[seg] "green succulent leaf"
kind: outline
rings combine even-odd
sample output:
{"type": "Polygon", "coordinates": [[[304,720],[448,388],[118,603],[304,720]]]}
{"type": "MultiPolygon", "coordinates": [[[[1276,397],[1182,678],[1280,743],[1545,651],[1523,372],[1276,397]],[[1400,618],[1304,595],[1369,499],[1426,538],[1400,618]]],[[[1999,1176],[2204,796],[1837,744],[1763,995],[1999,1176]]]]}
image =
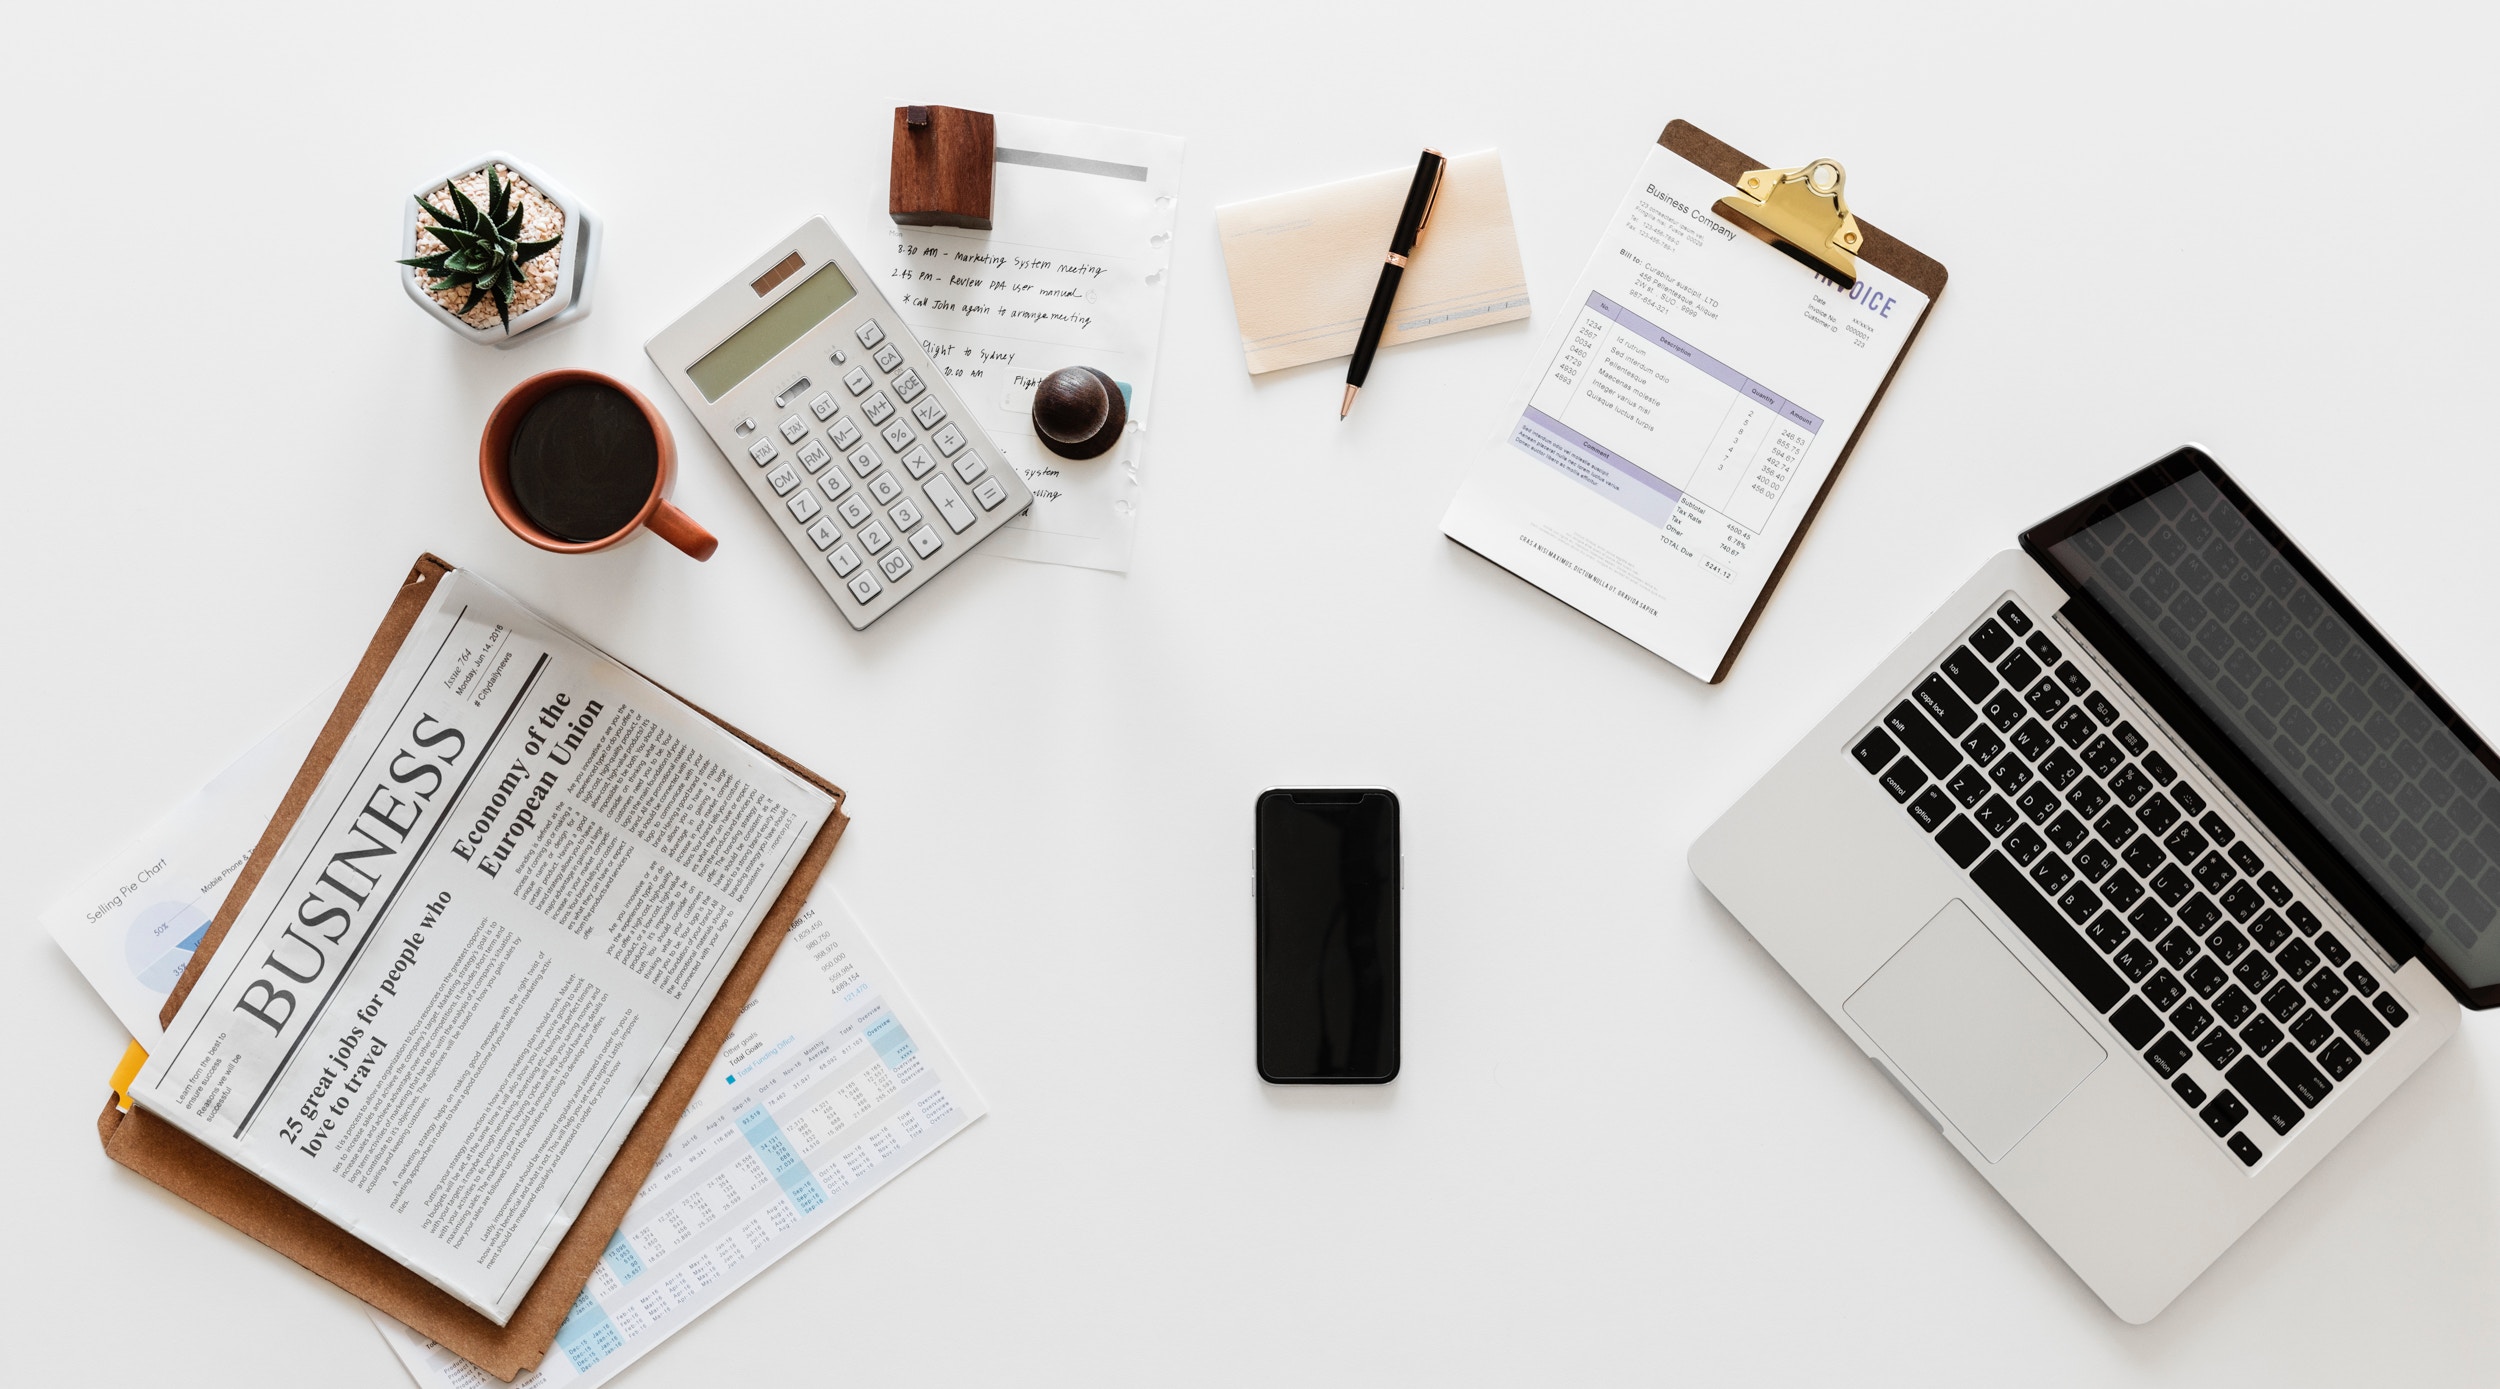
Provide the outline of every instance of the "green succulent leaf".
{"type": "Polygon", "coordinates": [[[513,264],[525,264],[553,249],[561,243],[562,237],[560,236],[541,241],[518,243],[512,253],[513,264]]]}
{"type": "Polygon", "coordinates": [[[489,163],[486,168],[489,195],[488,214],[489,220],[499,225],[505,218],[508,206],[508,189],[498,178],[494,164],[489,163]]]}
{"type": "Polygon", "coordinates": [[[453,184],[447,182],[445,188],[451,197],[458,214],[455,220],[464,230],[478,231],[483,220],[481,212],[471,200],[453,184]]]}
{"type": "Polygon", "coordinates": [[[450,253],[446,251],[412,258],[401,259],[396,263],[427,271],[438,271],[445,268],[450,253]]]}
{"type": "Polygon", "coordinates": [[[465,317],[471,309],[475,307],[485,292],[484,286],[471,286],[469,295],[464,303],[455,312],[457,316],[465,317]]]}
{"type": "Polygon", "coordinates": [[[509,297],[507,291],[509,282],[508,278],[498,280],[493,287],[493,298],[506,335],[510,333],[509,297]]]}

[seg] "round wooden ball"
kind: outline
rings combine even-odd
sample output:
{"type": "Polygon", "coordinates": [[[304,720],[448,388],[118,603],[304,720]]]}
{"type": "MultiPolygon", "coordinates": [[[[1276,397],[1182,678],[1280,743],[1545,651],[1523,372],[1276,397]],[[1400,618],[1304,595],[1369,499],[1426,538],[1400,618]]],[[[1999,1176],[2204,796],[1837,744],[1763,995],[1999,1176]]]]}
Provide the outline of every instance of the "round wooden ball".
{"type": "Polygon", "coordinates": [[[1032,412],[1035,429],[1045,447],[1061,457],[1078,460],[1095,458],[1115,446],[1125,427],[1128,407],[1118,386],[1105,372],[1089,367],[1073,366],[1059,369],[1045,377],[1037,389],[1032,412]]]}

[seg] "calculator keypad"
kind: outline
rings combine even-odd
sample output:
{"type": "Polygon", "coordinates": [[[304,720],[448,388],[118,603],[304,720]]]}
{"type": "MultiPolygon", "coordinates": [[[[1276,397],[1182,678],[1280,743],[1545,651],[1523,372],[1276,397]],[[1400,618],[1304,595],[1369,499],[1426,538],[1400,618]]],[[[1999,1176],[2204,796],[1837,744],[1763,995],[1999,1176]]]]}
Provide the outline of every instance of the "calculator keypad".
{"type": "Polygon", "coordinates": [[[870,293],[861,296],[875,312],[842,314],[792,350],[812,363],[709,405],[689,395],[698,414],[721,413],[712,430],[734,460],[742,449],[752,464],[749,489],[788,514],[774,519],[802,556],[823,557],[818,576],[854,627],[863,627],[1030,501],[1016,474],[981,456],[979,433],[910,330],[870,293]]]}

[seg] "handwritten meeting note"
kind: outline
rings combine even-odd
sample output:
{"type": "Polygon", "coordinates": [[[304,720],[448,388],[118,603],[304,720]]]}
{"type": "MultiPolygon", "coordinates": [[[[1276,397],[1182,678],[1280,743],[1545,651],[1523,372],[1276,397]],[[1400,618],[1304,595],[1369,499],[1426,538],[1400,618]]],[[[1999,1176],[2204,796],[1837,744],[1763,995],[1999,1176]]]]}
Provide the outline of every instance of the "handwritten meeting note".
{"type": "Polygon", "coordinates": [[[1036,495],[1031,511],[991,539],[986,549],[1020,558],[1122,572],[1129,566],[1143,493],[1142,458],[1151,416],[1183,144],[1179,138],[1000,113],[991,231],[896,226],[883,287],[991,439],[1036,495]],[[1042,448],[1029,420],[1034,391],[1049,372],[1071,365],[1095,366],[1122,384],[1128,395],[1129,424],[1118,445],[1100,458],[1071,462],[1042,448]]]}

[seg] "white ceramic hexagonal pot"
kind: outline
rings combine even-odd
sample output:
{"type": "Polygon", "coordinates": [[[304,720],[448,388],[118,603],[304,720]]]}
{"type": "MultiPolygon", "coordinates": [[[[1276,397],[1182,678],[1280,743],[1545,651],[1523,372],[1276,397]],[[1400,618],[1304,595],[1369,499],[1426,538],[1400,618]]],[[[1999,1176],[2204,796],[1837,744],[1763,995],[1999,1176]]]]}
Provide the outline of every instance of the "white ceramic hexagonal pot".
{"type": "Polygon", "coordinates": [[[407,266],[397,266],[404,290],[423,310],[465,339],[498,347],[508,347],[588,315],[600,238],[598,219],[586,204],[535,167],[505,152],[493,151],[464,162],[413,190],[413,198],[403,200],[400,257],[414,256],[418,212],[414,198],[439,196],[444,184],[495,163],[520,176],[563,211],[565,218],[564,242],[553,253],[560,257],[556,291],[543,303],[512,319],[508,335],[500,322],[484,329],[474,328],[426,293],[422,272],[407,266]]]}

